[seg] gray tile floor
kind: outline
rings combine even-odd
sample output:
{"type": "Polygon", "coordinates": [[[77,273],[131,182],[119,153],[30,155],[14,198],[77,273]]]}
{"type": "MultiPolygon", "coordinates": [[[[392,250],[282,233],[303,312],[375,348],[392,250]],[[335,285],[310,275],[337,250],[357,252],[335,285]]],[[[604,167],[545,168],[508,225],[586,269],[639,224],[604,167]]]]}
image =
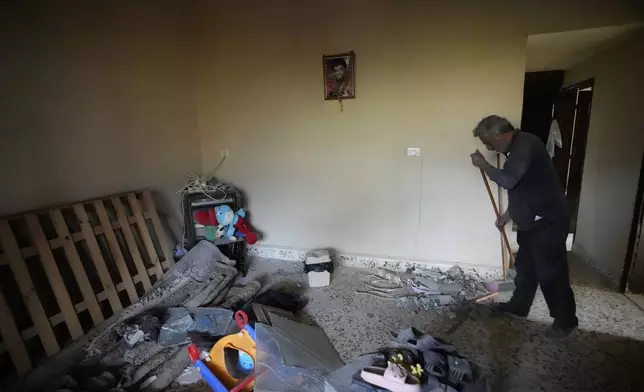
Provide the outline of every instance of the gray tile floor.
{"type": "Polygon", "coordinates": [[[345,361],[380,347],[388,341],[388,332],[407,326],[413,326],[428,333],[444,338],[457,346],[460,351],[491,371],[493,378],[494,391],[644,391],[644,312],[623,295],[609,291],[599,283],[593,273],[572,256],[574,286],[580,322],[579,331],[566,342],[555,343],[545,340],[542,333],[551,321],[540,291],[527,321],[514,321],[485,317],[469,320],[451,335],[446,334],[455,321],[447,312],[419,311],[397,306],[395,302],[355,293],[361,287],[360,278],[371,271],[349,268],[336,268],[331,287],[308,289],[300,264],[260,258],[253,263],[249,278],[261,277],[267,285],[287,285],[301,290],[310,299],[305,311],[325,331],[345,361]]]}

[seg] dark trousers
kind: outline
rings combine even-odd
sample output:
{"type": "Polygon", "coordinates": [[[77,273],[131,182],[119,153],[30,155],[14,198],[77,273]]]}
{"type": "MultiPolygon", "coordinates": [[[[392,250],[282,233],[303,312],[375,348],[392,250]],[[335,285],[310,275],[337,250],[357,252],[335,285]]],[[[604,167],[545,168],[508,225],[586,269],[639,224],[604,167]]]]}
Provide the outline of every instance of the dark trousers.
{"type": "Polygon", "coordinates": [[[568,233],[568,219],[552,222],[539,222],[535,227],[528,230],[518,232],[518,239],[519,249],[515,262],[516,273],[515,282],[516,287],[509,304],[515,313],[527,316],[532,305],[538,285],[540,286],[555,326],[565,328],[577,326],[576,307],[574,296],[570,283],[566,246],[566,240],[568,233]]]}

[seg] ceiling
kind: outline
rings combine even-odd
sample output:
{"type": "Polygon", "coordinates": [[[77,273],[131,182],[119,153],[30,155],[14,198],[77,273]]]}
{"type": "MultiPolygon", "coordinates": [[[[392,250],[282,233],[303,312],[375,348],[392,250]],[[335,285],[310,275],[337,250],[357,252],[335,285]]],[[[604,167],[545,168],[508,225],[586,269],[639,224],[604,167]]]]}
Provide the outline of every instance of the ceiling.
{"type": "Polygon", "coordinates": [[[639,23],[619,26],[613,26],[553,33],[539,34],[528,36],[526,72],[540,71],[568,69],[625,40],[638,30],[644,26],[644,24],[639,23]]]}

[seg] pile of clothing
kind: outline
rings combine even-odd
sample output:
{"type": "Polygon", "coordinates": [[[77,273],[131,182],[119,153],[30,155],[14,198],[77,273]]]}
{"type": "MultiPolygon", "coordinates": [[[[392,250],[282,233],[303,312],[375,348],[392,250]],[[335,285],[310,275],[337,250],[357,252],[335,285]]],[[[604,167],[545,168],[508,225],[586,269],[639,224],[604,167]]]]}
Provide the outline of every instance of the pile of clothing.
{"type": "Polygon", "coordinates": [[[390,391],[395,392],[485,392],[489,390],[488,377],[485,371],[467,358],[459,354],[456,347],[430,335],[422,333],[414,328],[407,328],[396,333],[391,333],[393,340],[388,346],[380,349],[376,352],[362,356],[329,376],[327,380],[337,391],[370,392],[390,391]]]}

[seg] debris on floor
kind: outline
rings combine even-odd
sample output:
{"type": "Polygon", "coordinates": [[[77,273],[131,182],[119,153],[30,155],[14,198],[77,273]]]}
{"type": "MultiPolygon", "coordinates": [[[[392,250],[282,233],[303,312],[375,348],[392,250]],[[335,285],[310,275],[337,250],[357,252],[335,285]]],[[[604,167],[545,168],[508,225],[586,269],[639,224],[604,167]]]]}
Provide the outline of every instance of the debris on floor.
{"type": "Polygon", "coordinates": [[[489,292],[485,284],[479,276],[465,274],[460,267],[455,266],[444,272],[437,268],[411,271],[401,274],[394,271],[381,269],[374,274],[367,275],[363,278],[362,282],[366,289],[356,290],[360,294],[365,294],[385,299],[394,299],[399,307],[410,307],[413,303],[417,309],[430,310],[453,305],[460,305],[489,292]]]}
{"type": "Polygon", "coordinates": [[[487,382],[488,376],[484,370],[475,363],[460,354],[456,347],[438,338],[425,334],[414,328],[406,328],[398,332],[391,332],[393,340],[376,352],[368,354],[347,365],[342,369],[328,376],[327,381],[338,391],[395,391],[399,390],[410,391],[452,391],[484,392],[488,390],[487,382]]]}
{"type": "MultiPolygon", "coordinates": [[[[91,331],[85,340],[77,342],[50,359],[58,362],[32,377],[40,377],[40,385],[29,390],[77,392],[85,390],[104,392],[162,391],[175,382],[182,385],[205,381],[219,391],[283,390],[332,391],[370,391],[388,385],[385,375],[396,374],[422,391],[438,388],[456,391],[467,390],[485,378],[478,367],[459,354],[453,346],[412,329],[394,333],[392,343],[383,342],[384,349],[357,359],[361,367],[355,368],[355,362],[346,365],[323,330],[305,319],[300,312],[308,300],[300,294],[301,285],[295,283],[281,287],[262,287],[262,280],[239,278],[234,263],[209,242],[203,241],[196,245],[140,299],[91,331]],[[339,389],[333,382],[348,383],[350,389],[339,389]],[[336,389],[324,389],[329,383],[336,389]]],[[[405,275],[383,269],[365,277],[360,293],[394,301],[411,301],[421,309],[457,309],[489,293],[479,277],[466,275],[459,267],[444,271],[432,268],[405,275]]]]}
{"type": "Polygon", "coordinates": [[[227,257],[213,244],[203,241],[194,247],[157,282],[150,290],[138,300],[95,327],[88,334],[45,361],[26,376],[18,387],[25,390],[44,391],[66,390],[75,391],[87,390],[100,391],[120,388],[125,391],[142,390],[145,385],[150,392],[164,390],[190,363],[185,349],[186,343],[196,338],[209,344],[220,336],[226,334],[233,315],[231,310],[219,308],[201,309],[197,307],[209,304],[216,298],[225,296],[238,273],[234,266],[235,262],[227,257]]]}
{"type": "Polygon", "coordinates": [[[280,390],[348,392],[389,391],[451,391],[488,392],[488,374],[478,365],[460,354],[455,346],[412,328],[407,328],[391,334],[392,341],[383,343],[383,347],[375,352],[361,355],[344,366],[334,366],[336,370],[324,371],[319,368],[319,362],[304,366],[305,361],[293,366],[287,366],[280,341],[280,332],[274,327],[257,324],[257,344],[256,391],[280,390]]]}

